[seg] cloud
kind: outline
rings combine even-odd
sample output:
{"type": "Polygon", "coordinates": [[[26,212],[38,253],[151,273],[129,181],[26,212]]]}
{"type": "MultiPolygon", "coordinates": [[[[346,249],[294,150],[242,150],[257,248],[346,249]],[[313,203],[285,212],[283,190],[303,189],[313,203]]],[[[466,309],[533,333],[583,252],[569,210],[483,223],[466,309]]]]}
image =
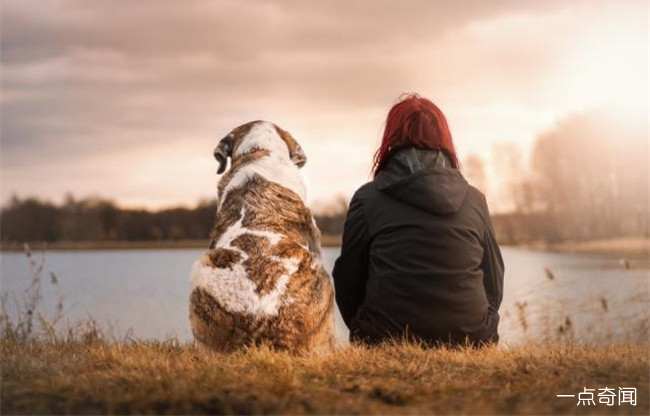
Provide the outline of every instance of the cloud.
{"type": "MultiPolygon", "coordinates": [[[[10,192],[60,194],[64,189],[82,193],[93,190],[92,180],[68,189],[75,172],[88,175],[94,160],[114,167],[112,176],[126,178],[117,160],[136,165],[154,155],[168,155],[159,164],[184,163],[164,152],[168,149],[209,153],[215,140],[232,127],[250,119],[268,118],[296,133],[311,156],[307,170],[322,197],[326,192],[346,192],[363,178],[386,110],[400,92],[414,89],[448,104],[451,121],[468,119],[477,113],[488,113],[486,102],[504,108],[517,105],[517,100],[531,100],[530,87],[541,86],[561,51],[550,47],[572,30],[566,23],[563,2],[482,1],[450,2],[412,1],[406,6],[389,1],[339,2],[137,1],[46,1],[11,0],[3,2],[1,17],[2,113],[1,140],[2,145],[3,199],[10,192]],[[340,154],[341,175],[357,179],[337,188],[328,187],[321,171],[340,154]],[[537,17],[560,16],[556,34],[546,32],[537,17]],[[49,171],[52,182],[46,186],[32,178],[49,171]]],[[[147,183],[135,192],[127,192],[107,174],[98,177],[94,187],[132,203],[169,198],[170,204],[210,193],[213,176],[185,178],[191,192],[182,186],[172,198],[167,187],[180,185],[160,169],[159,188],[147,183]]],[[[599,5],[589,1],[581,6],[590,10],[599,5]]],[[[212,170],[206,159],[204,168],[212,170]]]]}

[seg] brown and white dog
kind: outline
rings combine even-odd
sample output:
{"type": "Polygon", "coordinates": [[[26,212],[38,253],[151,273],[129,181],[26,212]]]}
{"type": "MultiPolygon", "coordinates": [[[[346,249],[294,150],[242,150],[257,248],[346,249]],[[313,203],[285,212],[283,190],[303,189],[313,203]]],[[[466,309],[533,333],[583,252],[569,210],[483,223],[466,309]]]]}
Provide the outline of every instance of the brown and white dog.
{"type": "Polygon", "coordinates": [[[220,141],[214,154],[219,164],[218,174],[224,173],[229,156],[232,165],[218,184],[218,209],[209,250],[193,265],[190,304],[190,321],[194,336],[200,344],[219,351],[231,351],[242,346],[265,343],[279,349],[295,352],[325,352],[334,347],[333,309],[333,288],[320,260],[320,233],[305,202],[305,187],[299,171],[306,161],[304,152],[292,136],[272,123],[263,121],[253,121],[236,128],[220,141]]]}

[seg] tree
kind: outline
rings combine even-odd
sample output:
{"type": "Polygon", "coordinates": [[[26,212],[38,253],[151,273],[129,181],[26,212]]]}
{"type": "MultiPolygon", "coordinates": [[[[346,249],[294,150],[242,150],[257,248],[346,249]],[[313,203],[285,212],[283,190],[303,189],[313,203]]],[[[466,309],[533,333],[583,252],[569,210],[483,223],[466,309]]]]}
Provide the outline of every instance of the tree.
{"type": "Polygon", "coordinates": [[[647,130],[634,128],[608,113],[592,112],[568,117],[538,137],[533,150],[532,163],[537,199],[543,211],[553,219],[555,229],[552,234],[559,238],[582,239],[603,238],[624,235],[647,235],[648,219],[648,151],[647,130]]]}
{"type": "Polygon", "coordinates": [[[481,157],[474,154],[470,154],[465,159],[462,164],[465,176],[470,184],[471,184],[480,190],[485,194],[487,194],[487,180],[484,163],[481,157]]]}
{"type": "Polygon", "coordinates": [[[508,207],[517,213],[524,214],[533,212],[535,208],[535,201],[534,192],[527,169],[525,168],[523,156],[521,148],[512,142],[499,142],[494,145],[492,149],[492,157],[496,172],[502,183],[501,192],[502,204],[508,207]]]}

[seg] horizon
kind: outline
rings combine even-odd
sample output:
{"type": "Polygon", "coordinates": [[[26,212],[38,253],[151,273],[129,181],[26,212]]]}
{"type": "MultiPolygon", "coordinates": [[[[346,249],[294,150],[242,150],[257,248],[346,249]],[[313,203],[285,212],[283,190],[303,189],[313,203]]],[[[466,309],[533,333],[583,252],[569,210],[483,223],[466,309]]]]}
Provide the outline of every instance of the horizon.
{"type": "Polygon", "coordinates": [[[211,153],[218,140],[236,126],[252,119],[267,119],[290,131],[307,153],[308,162],[303,171],[308,184],[308,204],[314,208],[343,197],[349,199],[353,191],[370,179],[371,158],[379,142],[386,113],[402,92],[414,91],[434,101],[446,114],[461,163],[476,156],[485,164],[486,195],[494,213],[511,210],[502,193],[507,176],[500,170],[499,149],[511,146],[525,172],[535,139],[578,115],[606,110],[620,118],[645,116],[644,134],[647,138],[648,42],[646,2],[583,1],[573,2],[474,2],[458,12],[452,2],[420,5],[421,14],[383,4],[358,3],[347,5],[343,18],[337,3],[310,5],[284,3],[256,5],[225,2],[169,4],[145,2],[118,8],[112,3],[9,1],[3,3],[1,57],[2,72],[1,177],[0,201],[4,207],[14,193],[20,197],[36,196],[59,204],[69,191],[78,198],[96,196],[114,201],[119,207],[155,210],[178,206],[193,207],[202,199],[216,198],[216,166],[211,153]],[[397,34],[380,29],[397,26],[397,34]]]}

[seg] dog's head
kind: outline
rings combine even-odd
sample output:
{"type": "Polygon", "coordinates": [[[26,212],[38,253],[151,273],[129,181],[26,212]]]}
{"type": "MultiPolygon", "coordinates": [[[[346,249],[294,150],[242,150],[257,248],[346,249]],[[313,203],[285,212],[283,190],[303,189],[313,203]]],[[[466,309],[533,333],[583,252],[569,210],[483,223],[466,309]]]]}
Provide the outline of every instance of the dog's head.
{"type": "Polygon", "coordinates": [[[306,163],[306,156],[300,145],[297,142],[288,132],[270,122],[258,120],[246,123],[232,130],[230,133],[220,140],[214,151],[214,156],[219,164],[217,174],[222,174],[226,169],[228,157],[234,161],[241,155],[254,150],[264,150],[277,157],[281,158],[285,157],[293,162],[296,166],[301,167],[306,163]]]}

